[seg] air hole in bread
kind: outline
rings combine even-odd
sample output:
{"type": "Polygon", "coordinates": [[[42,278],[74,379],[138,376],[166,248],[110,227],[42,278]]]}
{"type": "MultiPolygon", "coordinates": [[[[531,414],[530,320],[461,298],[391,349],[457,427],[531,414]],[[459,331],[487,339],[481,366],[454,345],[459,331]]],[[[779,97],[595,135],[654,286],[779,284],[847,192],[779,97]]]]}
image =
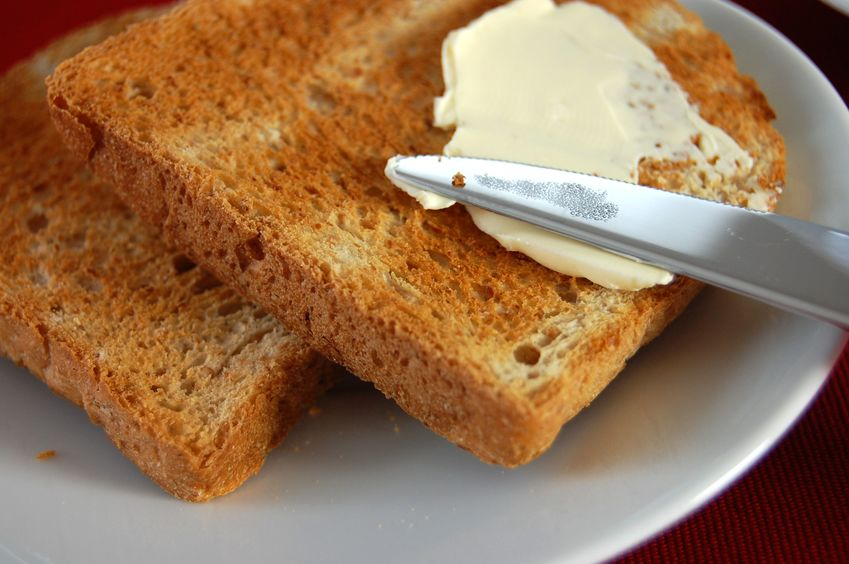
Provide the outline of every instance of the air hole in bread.
{"type": "Polygon", "coordinates": [[[67,241],[67,245],[69,249],[76,250],[81,250],[85,248],[86,244],[86,231],[79,231],[72,234],[67,241]]]}
{"type": "Polygon", "coordinates": [[[127,82],[125,89],[125,99],[130,100],[139,97],[146,99],[151,99],[156,92],[156,89],[147,78],[138,78],[127,82]]]}
{"type": "Polygon", "coordinates": [[[281,162],[274,158],[269,159],[269,167],[274,171],[282,173],[286,173],[288,169],[287,165],[285,163],[281,162]]]}
{"type": "Polygon", "coordinates": [[[386,199],[383,191],[379,187],[372,185],[365,191],[365,195],[382,200],[386,199]]]}
{"type": "Polygon", "coordinates": [[[447,285],[455,294],[459,299],[463,300],[466,297],[460,284],[457,280],[448,280],[447,285]]]}
{"type": "Polygon", "coordinates": [[[217,448],[221,449],[224,445],[226,441],[229,431],[229,424],[225,422],[216,434],[214,440],[214,444],[217,448]]]}
{"type": "Polygon", "coordinates": [[[533,345],[525,344],[526,345],[521,345],[514,350],[514,358],[520,363],[532,366],[537,364],[540,358],[540,350],[533,345]]]}
{"type": "Polygon", "coordinates": [[[184,410],[185,408],[184,404],[181,402],[171,400],[164,398],[158,402],[160,406],[171,411],[178,412],[178,413],[184,410]]]}
{"type": "Polygon", "coordinates": [[[102,283],[96,278],[87,275],[83,275],[78,278],[78,285],[83,289],[88,292],[93,293],[100,293],[103,288],[102,283]]]}
{"type": "Polygon", "coordinates": [[[423,221],[421,224],[421,228],[427,233],[432,236],[437,237],[442,237],[444,230],[441,226],[432,223],[428,221],[423,221]]]}
{"type": "Polygon", "coordinates": [[[160,392],[164,390],[163,386],[155,384],[150,386],[150,388],[151,392],[156,393],[160,392]]]}
{"type": "Polygon", "coordinates": [[[151,283],[150,279],[146,276],[139,276],[139,277],[130,281],[128,285],[129,289],[135,291],[144,289],[149,287],[151,283]]]}
{"type": "Polygon", "coordinates": [[[291,147],[296,148],[300,148],[301,143],[299,141],[295,136],[291,128],[287,126],[280,130],[280,137],[284,144],[291,147]]]}
{"type": "Polygon", "coordinates": [[[197,382],[194,378],[187,378],[180,383],[180,387],[186,396],[190,396],[195,390],[197,382]]]}
{"type": "Polygon", "coordinates": [[[254,202],[250,209],[251,213],[251,217],[258,218],[271,216],[272,214],[271,210],[265,206],[256,202],[254,202]]]}
{"type": "Polygon", "coordinates": [[[536,345],[539,347],[545,347],[552,343],[555,339],[561,335],[561,331],[556,327],[550,327],[541,335],[540,335],[536,341],[536,345]]]}
{"type": "Polygon", "coordinates": [[[440,266],[448,270],[453,270],[454,268],[448,256],[441,252],[429,249],[427,252],[431,259],[435,262],[440,266]]]}
{"type": "Polygon", "coordinates": [[[325,114],[331,113],[335,109],[337,105],[331,94],[323,88],[316,85],[312,85],[308,87],[307,98],[307,103],[310,108],[320,113],[325,114]]]}
{"type": "Polygon", "coordinates": [[[218,307],[217,311],[219,316],[225,317],[241,310],[243,306],[242,302],[237,301],[233,301],[223,304],[218,307]]]}
{"type": "Polygon", "coordinates": [[[494,297],[494,290],[490,286],[473,283],[472,287],[475,297],[481,301],[488,301],[494,297]]]}
{"type": "Polygon", "coordinates": [[[385,280],[388,286],[401,296],[406,301],[415,304],[419,304],[420,300],[414,288],[402,277],[391,271],[385,274],[385,280]]]}
{"type": "Polygon", "coordinates": [[[192,287],[192,292],[197,295],[201,294],[207,291],[220,287],[222,284],[213,276],[207,272],[203,271],[200,278],[196,281],[192,287]]]}
{"type": "Polygon", "coordinates": [[[236,248],[235,252],[240,270],[244,271],[254,262],[264,261],[265,255],[263,244],[261,240],[261,236],[258,234],[246,241],[236,248]]]}
{"type": "Polygon", "coordinates": [[[398,226],[403,226],[407,221],[406,215],[402,214],[400,210],[393,206],[389,206],[387,209],[390,215],[390,219],[393,225],[398,226]]]}
{"type": "Polygon", "coordinates": [[[235,192],[227,194],[226,198],[231,207],[244,215],[249,209],[248,204],[244,200],[244,196],[239,196],[235,192]]]}
{"type": "Polygon", "coordinates": [[[195,354],[189,363],[189,368],[197,368],[200,376],[207,378],[211,377],[214,373],[208,367],[202,366],[207,362],[208,358],[207,354],[195,352],[195,354]]]}
{"type": "Polygon", "coordinates": [[[168,431],[170,435],[175,436],[182,436],[185,432],[185,424],[181,421],[177,420],[169,423],[168,427],[168,431]]]}
{"type": "Polygon", "coordinates": [[[278,264],[279,268],[279,272],[281,276],[282,276],[284,280],[289,280],[291,276],[291,271],[289,267],[286,263],[278,264]]]}
{"type": "Polygon", "coordinates": [[[246,44],[241,41],[231,46],[230,51],[231,55],[237,57],[243,53],[246,49],[246,44]]]}
{"type": "Polygon", "coordinates": [[[153,140],[152,131],[150,127],[144,126],[139,126],[136,130],[138,142],[139,141],[142,143],[151,143],[153,140]]]}
{"type": "Polygon", "coordinates": [[[61,95],[59,96],[55,96],[52,101],[53,105],[57,108],[61,110],[68,110],[68,105],[66,99],[61,95]]]}
{"type": "Polygon", "coordinates": [[[331,179],[334,185],[344,191],[348,190],[348,184],[344,177],[338,172],[332,171],[331,175],[331,179]]]}
{"type": "MultiPolygon", "coordinates": [[[[364,240],[363,235],[360,230],[351,225],[348,224],[348,218],[343,214],[341,213],[335,216],[335,223],[338,228],[346,232],[355,238],[359,240],[364,240]]],[[[315,228],[318,229],[320,226],[320,224],[315,224],[315,228]]],[[[314,202],[321,201],[315,198],[314,202]]]]}
{"type": "Polygon", "coordinates": [[[578,293],[576,289],[573,285],[569,283],[564,282],[556,285],[554,289],[557,294],[564,302],[571,303],[576,303],[578,300],[578,293]]]}
{"type": "Polygon", "coordinates": [[[183,274],[192,270],[196,267],[196,264],[184,255],[180,254],[173,258],[173,266],[176,274],[178,275],[183,274]]]}
{"type": "Polygon", "coordinates": [[[378,368],[382,368],[384,364],[383,360],[382,360],[377,352],[378,351],[372,350],[371,353],[371,357],[373,365],[378,368]]]}
{"type": "Polygon", "coordinates": [[[43,213],[38,213],[33,215],[28,219],[26,223],[27,227],[31,233],[37,233],[47,227],[48,223],[48,219],[43,213]]]}
{"type": "MultiPolygon", "coordinates": [[[[318,266],[318,267],[322,274],[322,281],[328,281],[332,274],[333,270],[330,264],[322,262],[318,266]]],[[[313,292],[314,294],[314,290],[310,290],[313,292]]]]}
{"type": "Polygon", "coordinates": [[[216,175],[216,179],[220,185],[221,185],[225,188],[228,188],[234,190],[237,188],[238,184],[237,180],[231,175],[224,172],[220,172],[216,175]]]}
{"type": "Polygon", "coordinates": [[[40,287],[47,287],[49,283],[50,279],[47,273],[39,267],[34,270],[30,272],[29,279],[35,284],[40,287]]]}

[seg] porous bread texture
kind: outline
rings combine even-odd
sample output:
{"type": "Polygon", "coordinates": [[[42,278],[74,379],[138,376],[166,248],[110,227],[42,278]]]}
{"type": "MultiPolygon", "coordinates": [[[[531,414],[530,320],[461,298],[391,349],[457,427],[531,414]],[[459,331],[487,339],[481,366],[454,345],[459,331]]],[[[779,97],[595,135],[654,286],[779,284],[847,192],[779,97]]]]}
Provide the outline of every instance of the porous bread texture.
{"type": "Polygon", "coordinates": [[[127,24],[149,14],[143,11],[104,22],[63,39],[9,72],[0,82],[0,241],[0,351],[38,375],[52,390],[85,408],[92,421],[101,426],[120,450],[166,491],[186,500],[202,501],[231,491],[260,468],[268,451],[280,442],[300,414],[330,382],[331,365],[258,307],[249,304],[179,253],[166,249],[153,229],[144,224],[66,150],[49,119],[43,80],[56,63],[91,43],[124,29],[127,24]]]}
{"type": "MultiPolygon", "coordinates": [[[[701,285],[689,279],[635,293],[613,291],[551,271],[518,254],[510,253],[476,229],[463,208],[424,212],[411,197],[393,188],[381,172],[390,155],[439,153],[451,134],[432,126],[432,99],[443,92],[439,53],[444,37],[497,4],[489,1],[356,0],[347,2],[195,1],[155,22],[144,24],[62,65],[48,82],[53,119],[66,141],[147,220],[232,287],[261,304],[326,355],[375,385],[431,428],[486,461],[512,466],[530,461],[549,446],[564,423],[589,403],[623,367],[628,358],[684,309],[701,285]]],[[[708,120],[730,133],[757,160],[753,174],[712,185],[688,163],[641,162],[642,182],[743,204],[755,186],[775,196],[784,174],[783,142],[769,124],[773,113],[752,80],[738,75],[729,49],[694,16],[670,0],[642,1],[600,1],[651,46],[708,120]]]]}

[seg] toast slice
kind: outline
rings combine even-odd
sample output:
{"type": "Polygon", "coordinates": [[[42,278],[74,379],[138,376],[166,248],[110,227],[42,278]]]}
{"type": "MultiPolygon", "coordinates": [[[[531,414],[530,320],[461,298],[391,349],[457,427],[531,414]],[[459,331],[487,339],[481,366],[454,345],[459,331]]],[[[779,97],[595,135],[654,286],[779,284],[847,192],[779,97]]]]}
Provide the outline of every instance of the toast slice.
{"type": "Polygon", "coordinates": [[[178,253],[167,249],[153,230],[125,208],[111,190],[98,181],[65,148],[51,123],[45,99],[44,78],[58,62],[150,13],[138,12],[103,22],[65,38],[8,72],[0,82],[0,240],[0,351],[36,374],[54,391],[85,408],[90,417],[141,470],[172,495],[196,502],[229,492],[259,470],[268,451],[281,440],[299,416],[329,383],[331,365],[258,307],[249,304],[178,253]]]}
{"type": "MultiPolygon", "coordinates": [[[[503,248],[476,229],[463,208],[428,213],[383,178],[385,159],[396,154],[438,154],[451,135],[432,126],[432,100],[443,91],[439,53],[444,37],[498,3],[489,1],[354,0],[347,2],[196,0],[156,21],[146,23],[61,65],[49,80],[49,102],[54,121],[70,148],[117,188],[124,199],[172,243],[244,295],[261,304],[319,350],[374,385],[431,428],[486,461],[512,466],[529,461],[549,447],[562,425],[596,397],[640,347],[657,335],[697,293],[701,285],[689,279],[635,293],[608,290],[581,279],[560,275],[503,248]]],[[[752,79],[739,75],[729,48],[695,16],[671,0],[599,0],[656,52],[708,121],[726,130],[756,161],[751,175],[712,181],[685,162],[642,162],[640,182],[745,205],[751,194],[765,193],[773,206],[784,175],[783,141],[769,124],[775,116],[752,79]]]]}

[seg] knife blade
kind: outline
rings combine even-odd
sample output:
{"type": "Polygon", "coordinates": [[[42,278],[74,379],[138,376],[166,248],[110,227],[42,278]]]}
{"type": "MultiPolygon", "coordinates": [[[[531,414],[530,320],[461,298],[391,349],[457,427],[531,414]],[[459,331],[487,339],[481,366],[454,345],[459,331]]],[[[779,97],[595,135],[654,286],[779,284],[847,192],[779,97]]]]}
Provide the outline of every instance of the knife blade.
{"type": "Polygon", "coordinates": [[[573,172],[504,161],[463,157],[415,156],[393,158],[387,171],[398,180],[410,186],[520,220],[642,262],[648,263],[788,310],[849,328],[849,233],[778,214],[757,211],[611,179],[573,172]]]}

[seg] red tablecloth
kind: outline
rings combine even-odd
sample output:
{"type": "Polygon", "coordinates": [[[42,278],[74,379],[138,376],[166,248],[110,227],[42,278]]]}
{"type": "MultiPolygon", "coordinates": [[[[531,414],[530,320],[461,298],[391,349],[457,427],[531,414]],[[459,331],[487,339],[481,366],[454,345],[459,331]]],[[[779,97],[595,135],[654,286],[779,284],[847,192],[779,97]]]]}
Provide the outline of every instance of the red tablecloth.
{"type": "MultiPolygon", "coordinates": [[[[624,557],[625,562],[684,560],[691,561],[803,561],[820,562],[849,560],[849,350],[847,346],[835,367],[829,381],[808,412],[767,457],[729,490],[696,514],[624,557]]],[[[849,97],[849,18],[813,0],[737,0],[740,4],[762,17],[796,43],[827,75],[846,101],[849,97]]],[[[31,2],[15,2],[5,9],[0,20],[0,71],[5,71],[14,61],[24,58],[49,40],[73,28],[120,9],[162,2],[157,0],[82,0],[78,2],[36,0],[31,2]]]]}

